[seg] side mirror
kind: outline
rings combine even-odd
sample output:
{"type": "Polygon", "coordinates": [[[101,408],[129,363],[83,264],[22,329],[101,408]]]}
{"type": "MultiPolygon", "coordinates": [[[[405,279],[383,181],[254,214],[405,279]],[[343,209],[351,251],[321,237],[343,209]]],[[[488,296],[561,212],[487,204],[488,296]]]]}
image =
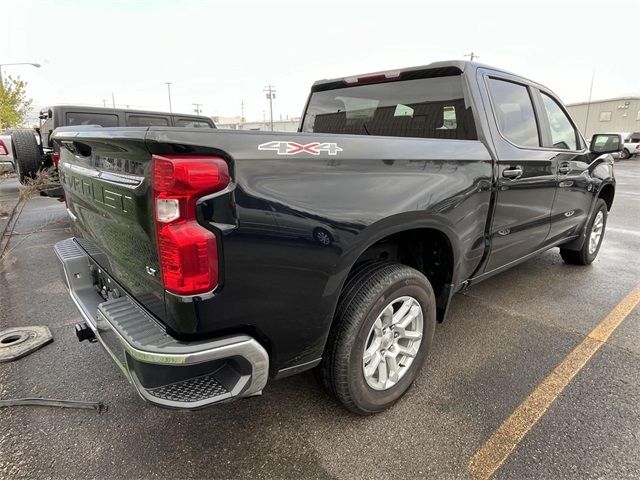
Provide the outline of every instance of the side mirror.
{"type": "Polygon", "coordinates": [[[620,134],[594,134],[591,140],[590,147],[591,152],[599,155],[603,154],[620,152],[623,147],[622,139],[620,134]]]}

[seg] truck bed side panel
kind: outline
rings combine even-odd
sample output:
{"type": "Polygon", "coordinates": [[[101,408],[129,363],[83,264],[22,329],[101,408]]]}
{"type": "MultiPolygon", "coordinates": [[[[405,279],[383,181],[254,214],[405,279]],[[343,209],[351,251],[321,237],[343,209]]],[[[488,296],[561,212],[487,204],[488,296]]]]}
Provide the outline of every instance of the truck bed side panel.
{"type": "Polygon", "coordinates": [[[358,256],[377,239],[404,229],[430,227],[439,229],[449,237],[455,252],[457,282],[470,276],[481,260],[484,250],[484,231],[489,205],[492,168],[490,156],[481,142],[320,134],[236,132],[201,133],[151,128],[147,137],[147,146],[153,154],[183,151],[220,154],[230,161],[234,185],[230,192],[201,203],[201,221],[219,235],[223,254],[222,283],[214,297],[196,302],[198,324],[183,321],[194,305],[167,295],[167,321],[179,332],[208,334],[245,328],[268,344],[274,367],[281,369],[316,360],[321,354],[341,286],[358,256]],[[333,155],[323,152],[317,155],[305,152],[289,155],[258,149],[269,142],[293,142],[299,145],[334,143],[342,150],[333,155]]]}

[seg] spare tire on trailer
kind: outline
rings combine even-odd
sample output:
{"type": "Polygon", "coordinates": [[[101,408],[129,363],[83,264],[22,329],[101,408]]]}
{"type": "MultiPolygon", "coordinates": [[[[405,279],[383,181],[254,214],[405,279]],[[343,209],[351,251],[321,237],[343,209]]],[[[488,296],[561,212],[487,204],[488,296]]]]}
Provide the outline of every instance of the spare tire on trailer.
{"type": "Polygon", "coordinates": [[[11,140],[14,153],[14,158],[16,169],[20,183],[25,184],[28,178],[34,178],[36,174],[40,169],[42,164],[42,150],[35,137],[36,133],[33,129],[20,129],[12,132],[11,136],[11,140]]]}

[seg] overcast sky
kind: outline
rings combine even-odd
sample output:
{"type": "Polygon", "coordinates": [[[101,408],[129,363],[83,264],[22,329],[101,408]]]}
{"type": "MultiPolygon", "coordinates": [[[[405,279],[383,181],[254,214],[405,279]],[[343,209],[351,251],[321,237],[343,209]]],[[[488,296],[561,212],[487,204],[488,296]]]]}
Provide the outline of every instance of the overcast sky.
{"type": "Polygon", "coordinates": [[[240,103],[244,100],[247,120],[261,120],[269,105],[262,90],[269,82],[277,88],[274,117],[299,116],[313,80],[430,63],[437,60],[460,59],[472,50],[481,56],[478,61],[530,77],[554,90],[566,102],[584,101],[588,99],[592,70],[596,68],[593,99],[640,94],[640,65],[637,32],[640,9],[638,1],[591,1],[425,2],[330,2],[294,1],[290,2],[140,1],[57,1],[0,0],[0,63],[27,61],[41,63],[43,67],[3,67],[3,74],[20,75],[29,82],[29,93],[37,107],[62,103],[101,105],[104,98],[110,104],[112,91],[117,105],[168,111],[167,82],[172,82],[173,111],[192,112],[194,103],[202,103],[205,115],[240,116],[240,103]]]}

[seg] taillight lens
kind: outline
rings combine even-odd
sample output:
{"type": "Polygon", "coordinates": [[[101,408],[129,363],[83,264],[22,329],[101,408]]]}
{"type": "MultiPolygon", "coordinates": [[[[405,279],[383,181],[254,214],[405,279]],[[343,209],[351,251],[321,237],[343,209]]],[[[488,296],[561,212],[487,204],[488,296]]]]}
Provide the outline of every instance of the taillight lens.
{"type": "Polygon", "coordinates": [[[213,290],[218,284],[218,256],[216,236],[196,222],[196,203],[201,197],[224,189],[229,183],[229,175],[227,163],[219,157],[186,155],[164,156],[152,155],[152,178],[155,220],[159,260],[164,287],[168,291],[181,295],[193,295],[213,290]]]}
{"type": "Polygon", "coordinates": [[[60,157],[60,146],[55,141],[53,147],[52,161],[56,168],[57,168],[59,163],[60,157]]]}
{"type": "Polygon", "coordinates": [[[8,155],[8,150],[6,146],[2,140],[0,140],[0,155],[8,155]]]}

